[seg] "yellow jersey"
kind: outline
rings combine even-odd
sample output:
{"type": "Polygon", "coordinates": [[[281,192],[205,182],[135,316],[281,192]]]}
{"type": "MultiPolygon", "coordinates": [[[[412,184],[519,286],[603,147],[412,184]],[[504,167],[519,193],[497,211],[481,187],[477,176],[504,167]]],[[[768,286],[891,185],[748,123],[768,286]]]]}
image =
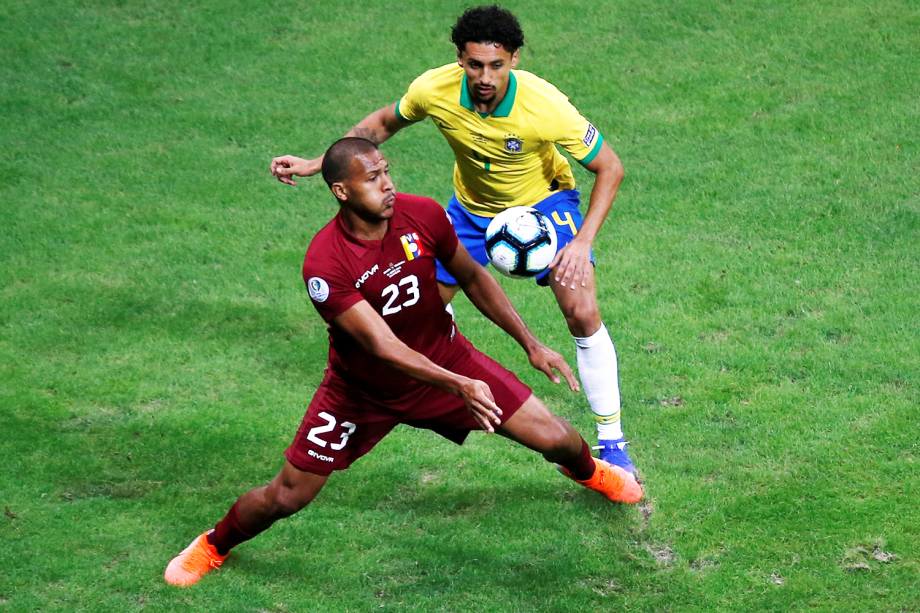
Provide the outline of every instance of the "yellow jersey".
{"type": "Polygon", "coordinates": [[[519,70],[511,70],[506,94],[491,114],[483,114],[476,111],[468,91],[466,75],[459,65],[452,63],[426,72],[416,78],[396,104],[396,115],[404,121],[415,122],[430,116],[455,153],[453,181],[457,199],[473,214],[491,217],[508,207],[535,204],[560,189],[575,189],[575,180],[569,163],[555,146],[561,146],[583,165],[589,164],[600,150],[604,137],[578,111],[556,87],[531,73],[519,70]]]}

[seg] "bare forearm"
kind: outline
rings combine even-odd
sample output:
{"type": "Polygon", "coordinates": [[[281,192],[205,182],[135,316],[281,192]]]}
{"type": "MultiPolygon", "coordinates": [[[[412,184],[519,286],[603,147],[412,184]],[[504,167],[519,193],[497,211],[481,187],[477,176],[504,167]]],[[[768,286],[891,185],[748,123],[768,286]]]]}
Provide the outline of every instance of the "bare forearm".
{"type": "Polygon", "coordinates": [[[616,153],[604,142],[600,154],[586,168],[596,175],[592,189],[587,210],[582,225],[578,233],[578,238],[592,243],[609,213],[624,176],[624,169],[622,163],[616,153]]]}
{"type": "Polygon", "coordinates": [[[379,145],[395,134],[403,125],[396,117],[393,105],[378,109],[371,113],[352,128],[345,135],[347,138],[353,136],[367,139],[379,145]]]}
{"type": "MultiPolygon", "coordinates": [[[[345,136],[356,136],[368,139],[377,144],[382,143],[407,124],[398,118],[395,112],[395,103],[371,113],[349,131],[345,136]]],[[[313,176],[321,172],[324,155],[310,159],[306,159],[290,155],[282,155],[272,159],[269,170],[279,181],[292,186],[296,185],[295,177],[313,176]]]]}
{"type": "Polygon", "coordinates": [[[475,274],[460,283],[464,292],[473,304],[487,317],[517,341],[528,353],[540,343],[527,327],[496,280],[483,268],[479,267],[475,274]]]}
{"type": "Polygon", "coordinates": [[[605,170],[597,174],[591,193],[588,207],[582,225],[578,235],[589,241],[593,242],[610,211],[623,177],[622,171],[618,172],[614,170],[605,170]]]}
{"type": "Polygon", "coordinates": [[[371,353],[392,367],[416,379],[444,390],[453,394],[459,394],[460,385],[467,379],[436,364],[422,354],[412,349],[394,337],[380,342],[373,343],[368,349],[371,353]]]}
{"type": "Polygon", "coordinates": [[[396,336],[381,316],[365,301],[360,301],[334,319],[333,323],[355,339],[365,351],[394,368],[416,379],[455,394],[471,380],[437,365],[424,355],[412,349],[396,336]]]}
{"type": "Polygon", "coordinates": [[[395,336],[378,315],[378,322],[363,328],[362,332],[357,338],[366,349],[379,359],[394,368],[420,381],[442,389],[461,398],[481,428],[487,432],[493,432],[501,422],[502,411],[496,403],[487,384],[483,381],[462,376],[439,366],[422,354],[412,349],[395,336]]]}

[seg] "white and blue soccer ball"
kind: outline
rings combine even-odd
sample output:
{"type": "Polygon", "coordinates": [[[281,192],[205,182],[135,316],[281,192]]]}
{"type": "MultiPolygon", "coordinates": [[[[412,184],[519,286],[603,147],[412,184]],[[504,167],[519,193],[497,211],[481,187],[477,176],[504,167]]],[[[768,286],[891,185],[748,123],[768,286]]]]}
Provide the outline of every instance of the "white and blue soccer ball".
{"type": "Polygon", "coordinates": [[[533,277],[544,271],[554,258],[557,248],[557,235],[551,220],[532,207],[517,206],[509,208],[496,215],[486,229],[485,237],[487,254],[493,266],[502,273],[511,277],[533,277]]]}

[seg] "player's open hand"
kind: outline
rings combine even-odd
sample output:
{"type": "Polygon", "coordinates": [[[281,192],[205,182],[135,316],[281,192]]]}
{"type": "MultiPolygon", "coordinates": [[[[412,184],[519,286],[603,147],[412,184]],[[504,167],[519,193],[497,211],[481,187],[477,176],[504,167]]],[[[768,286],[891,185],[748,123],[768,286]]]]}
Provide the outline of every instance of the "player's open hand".
{"type": "Polygon", "coordinates": [[[576,391],[580,390],[578,382],[572,370],[564,358],[557,352],[543,345],[540,345],[528,354],[528,358],[533,366],[542,372],[554,383],[560,383],[560,379],[556,372],[561,373],[566,380],[571,390],[576,391]]]}
{"type": "Polygon", "coordinates": [[[489,386],[481,380],[468,379],[460,387],[459,392],[466,405],[482,428],[489,433],[494,433],[495,427],[501,424],[502,411],[495,402],[489,386]]]}
{"type": "Polygon", "coordinates": [[[583,287],[587,286],[592,265],[590,261],[591,245],[587,240],[581,240],[577,237],[557,253],[550,265],[551,273],[556,281],[562,286],[574,290],[579,286],[583,287]]]}
{"type": "Polygon", "coordinates": [[[317,158],[309,160],[289,155],[283,155],[272,159],[270,166],[270,172],[274,176],[281,182],[292,186],[296,185],[293,176],[311,176],[321,171],[321,158],[317,158]]]}

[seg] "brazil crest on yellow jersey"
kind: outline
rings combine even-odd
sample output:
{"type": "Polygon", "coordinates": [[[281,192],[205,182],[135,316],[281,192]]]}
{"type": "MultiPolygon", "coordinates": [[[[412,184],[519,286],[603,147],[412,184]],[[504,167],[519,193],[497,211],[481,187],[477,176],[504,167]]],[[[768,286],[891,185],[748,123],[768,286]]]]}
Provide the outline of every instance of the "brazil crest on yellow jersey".
{"type": "Polygon", "coordinates": [[[533,205],[551,195],[553,189],[574,189],[575,182],[571,167],[555,145],[561,146],[583,165],[589,164],[600,150],[603,138],[593,125],[586,120],[560,91],[548,82],[526,71],[511,70],[507,93],[491,114],[482,114],[476,111],[468,91],[465,73],[458,64],[454,63],[427,71],[412,82],[405,94],[396,104],[396,114],[404,120],[414,122],[430,116],[452,148],[456,158],[453,181],[457,198],[470,212],[484,216],[493,216],[510,206],[533,205]]]}

